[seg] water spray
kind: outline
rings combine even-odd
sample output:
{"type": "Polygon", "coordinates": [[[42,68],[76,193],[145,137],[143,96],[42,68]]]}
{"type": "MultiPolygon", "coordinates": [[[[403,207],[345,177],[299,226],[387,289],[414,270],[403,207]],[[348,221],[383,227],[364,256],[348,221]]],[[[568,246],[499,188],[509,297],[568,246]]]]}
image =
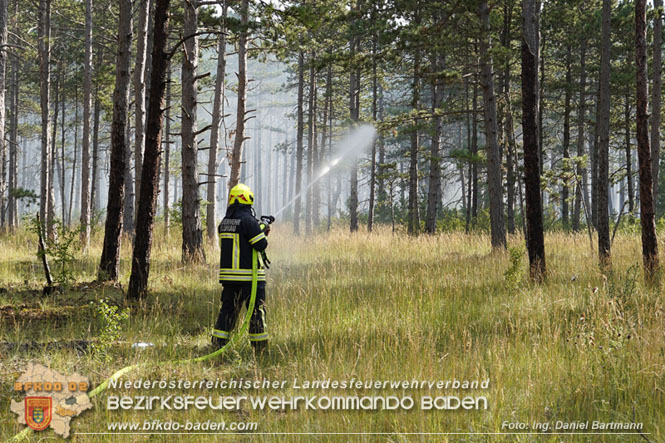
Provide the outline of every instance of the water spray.
{"type": "Polygon", "coordinates": [[[371,125],[368,124],[357,127],[344,137],[341,141],[337,143],[337,154],[335,158],[324,165],[311,181],[297,194],[293,197],[275,213],[275,217],[279,215],[298,199],[304,193],[322,178],[332,171],[341,161],[347,157],[354,160],[359,159],[373,143],[376,136],[376,129],[371,125]]]}

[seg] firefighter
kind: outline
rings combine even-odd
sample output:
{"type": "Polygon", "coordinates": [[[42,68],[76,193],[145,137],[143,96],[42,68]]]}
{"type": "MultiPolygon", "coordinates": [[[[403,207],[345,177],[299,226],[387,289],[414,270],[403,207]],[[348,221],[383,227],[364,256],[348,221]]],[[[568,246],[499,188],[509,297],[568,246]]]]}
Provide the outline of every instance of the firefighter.
{"type": "MultiPolygon", "coordinates": [[[[251,294],[253,248],[258,252],[264,252],[268,244],[266,237],[270,231],[270,224],[256,221],[253,209],[254,196],[249,187],[243,184],[238,184],[232,188],[229,194],[228,206],[225,217],[217,228],[220,241],[220,267],[219,280],[223,285],[220,311],[213,330],[212,343],[214,348],[219,349],[227,343],[236,324],[242,305],[248,306],[251,294]]],[[[258,278],[255,302],[249,326],[249,340],[255,351],[261,351],[266,347],[268,336],[265,323],[265,289],[266,283],[265,270],[257,263],[258,278]]]]}

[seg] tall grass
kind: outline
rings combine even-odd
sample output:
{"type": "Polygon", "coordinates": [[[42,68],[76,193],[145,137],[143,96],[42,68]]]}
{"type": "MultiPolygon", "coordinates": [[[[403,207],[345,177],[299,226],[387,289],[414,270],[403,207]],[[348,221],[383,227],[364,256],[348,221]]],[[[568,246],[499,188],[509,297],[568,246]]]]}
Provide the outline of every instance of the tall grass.
{"type": "MultiPolygon", "coordinates": [[[[309,395],[322,392],[290,389],[292,379],[430,380],[491,380],[488,392],[474,391],[489,398],[488,411],[301,411],[272,412],[247,409],[233,414],[210,411],[106,411],[104,394],[95,400],[95,408],[74,420],[73,432],[105,432],[106,422],[124,420],[142,422],[147,419],[257,421],[261,432],[368,432],[391,433],[436,432],[502,432],[502,421],[641,421],[651,441],[665,441],[665,302],[659,289],[646,287],[637,264],[641,263],[639,236],[619,234],[613,246],[613,270],[604,276],[585,235],[549,234],[546,238],[548,280],[540,286],[528,282],[525,258],[509,280],[504,273],[511,268],[511,254],[490,252],[488,236],[457,233],[416,237],[392,235],[389,229],[352,235],[343,230],[293,238],[287,226],[276,225],[270,237],[269,254],[273,264],[269,272],[267,325],[271,335],[270,353],[257,361],[246,341],[218,360],[194,365],[145,365],[127,379],[189,379],[266,378],[289,381],[286,391],[241,391],[245,394],[309,395]]],[[[74,273],[77,283],[51,297],[41,297],[42,271],[35,255],[37,241],[24,231],[0,238],[0,307],[0,341],[30,345],[0,348],[1,404],[7,404],[13,381],[29,361],[39,361],[63,372],[80,372],[96,384],[119,368],[138,362],[156,362],[204,354],[219,306],[215,245],[208,243],[206,264],[186,266],[181,263],[178,231],[167,238],[158,227],[153,248],[149,298],[128,304],[121,293],[129,275],[129,239],[123,242],[120,284],[92,284],[101,247],[101,236],[97,232],[87,253],[77,252],[74,273]],[[88,303],[104,299],[132,310],[122,339],[111,347],[111,363],[92,352],[82,352],[74,346],[47,347],[46,343],[99,339],[101,323],[88,303]],[[138,340],[156,344],[142,352],[129,346],[138,340]]],[[[20,431],[13,414],[4,407],[0,409],[0,439],[20,431]]],[[[627,436],[556,436],[538,441],[625,441],[627,436]]],[[[464,391],[369,391],[373,395],[464,395],[464,391]]],[[[489,441],[488,435],[435,437],[455,441],[489,441]]],[[[492,441],[532,441],[536,436],[493,436],[492,441]]],[[[425,436],[393,435],[392,441],[430,439],[425,436]]],[[[239,391],[199,391],[197,395],[236,395],[239,391]]],[[[162,395],[163,391],[125,391],[130,395],[162,395]]],[[[509,246],[524,249],[522,237],[512,237],[509,246]]],[[[87,435],[84,440],[101,441],[109,437],[87,435]]],[[[134,441],[135,436],[116,436],[113,440],[134,441]]],[[[270,435],[254,435],[251,440],[271,440],[270,435]]],[[[340,440],[340,436],[321,436],[321,440],[340,440]]],[[[327,391],[344,396],[348,391],[327,391]]],[[[152,436],[156,441],[169,436],[152,436]]]]}

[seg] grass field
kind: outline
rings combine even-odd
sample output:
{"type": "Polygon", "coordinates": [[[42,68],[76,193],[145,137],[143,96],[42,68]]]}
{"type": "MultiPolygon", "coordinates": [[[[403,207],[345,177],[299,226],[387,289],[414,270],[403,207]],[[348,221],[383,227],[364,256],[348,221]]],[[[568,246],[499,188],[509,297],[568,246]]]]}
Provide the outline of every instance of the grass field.
{"type": "MultiPolygon", "coordinates": [[[[154,363],[204,354],[219,307],[220,284],[216,283],[217,253],[211,244],[207,250],[208,264],[185,267],[181,262],[178,231],[168,238],[159,231],[153,248],[149,298],[127,305],[121,292],[129,276],[129,249],[124,242],[121,286],[93,284],[102,243],[98,232],[88,253],[77,253],[73,267],[75,280],[60,294],[42,297],[43,274],[36,256],[36,238],[24,232],[0,239],[0,428],[2,441],[22,430],[8,406],[13,382],[31,360],[65,373],[77,372],[90,377],[93,387],[127,364],[145,363],[124,380],[264,378],[289,381],[284,390],[112,390],[93,399],[94,408],[72,421],[72,441],[171,441],[173,436],[128,436],[80,435],[87,432],[106,432],[108,422],[153,420],[239,421],[258,422],[258,432],[397,433],[392,435],[317,435],[321,441],[551,441],[665,441],[665,299],[659,288],[646,288],[642,279],[639,236],[619,234],[613,246],[613,271],[602,276],[586,235],[548,234],[546,240],[548,280],[540,286],[527,282],[526,256],[519,262],[508,253],[491,254],[488,236],[456,234],[417,237],[393,236],[389,231],[352,235],[341,229],[316,236],[293,238],[286,227],[277,225],[271,234],[269,250],[273,266],[269,272],[267,321],[271,339],[269,353],[256,359],[246,339],[218,360],[195,364],[154,363]],[[205,395],[411,395],[417,406],[407,411],[262,411],[246,407],[238,411],[109,411],[106,407],[107,395],[162,395],[166,393],[205,395]],[[642,422],[644,435],[450,435],[444,436],[402,435],[398,433],[500,433],[504,422],[589,422],[642,422]],[[487,390],[297,390],[291,385],[294,377],[304,381],[328,378],[335,380],[491,380],[487,390]],[[486,395],[488,410],[422,411],[417,400],[424,395],[486,395]],[[130,310],[129,321],[122,322],[118,336],[109,335],[108,321],[97,313],[101,299],[130,310]],[[138,341],[156,344],[143,351],[130,346],[138,341]]],[[[272,441],[276,436],[262,434],[243,437],[246,441],[272,441]]],[[[510,247],[524,249],[523,238],[510,238],[510,247]]],[[[55,437],[50,429],[32,437],[55,437]]]]}

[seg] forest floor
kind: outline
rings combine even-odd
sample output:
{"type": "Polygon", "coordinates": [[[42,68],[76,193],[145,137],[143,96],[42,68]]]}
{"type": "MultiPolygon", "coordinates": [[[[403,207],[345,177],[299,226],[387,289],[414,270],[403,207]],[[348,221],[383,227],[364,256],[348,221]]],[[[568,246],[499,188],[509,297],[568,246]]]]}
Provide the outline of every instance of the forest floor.
{"type": "MultiPolygon", "coordinates": [[[[267,322],[271,340],[268,354],[256,358],[245,337],[221,358],[201,363],[178,365],[164,361],[205,355],[220,304],[216,248],[207,245],[207,264],[185,266],[181,263],[179,231],[167,237],[158,229],[153,247],[149,297],[139,302],[126,303],[122,293],[129,277],[129,241],[123,242],[120,285],[94,283],[102,236],[97,231],[88,253],[77,252],[71,265],[73,280],[58,294],[42,296],[43,276],[34,235],[23,232],[0,239],[0,441],[22,430],[8,405],[14,382],[31,360],[66,374],[77,372],[90,378],[93,388],[124,365],[144,364],[121,380],[228,380],[233,379],[287,381],[285,389],[149,389],[110,389],[93,399],[94,408],[72,421],[72,441],[171,441],[173,435],[101,435],[112,422],[178,421],[255,422],[258,428],[241,439],[248,441],[272,441],[277,433],[392,433],[396,435],[314,435],[321,441],[644,441],[665,442],[665,297],[659,289],[643,285],[639,235],[618,234],[613,246],[613,270],[606,277],[600,271],[586,235],[546,234],[548,280],[540,286],[528,282],[526,259],[517,253],[490,253],[488,236],[456,234],[414,237],[391,234],[389,230],[351,235],[343,230],[294,238],[286,226],[275,225],[270,237],[267,322]],[[411,396],[416,403],[411,410],[365,411],[261,410],[245,405],[237,411],[187,410],[114,411],[107,408],[109,395],[314,396],[411,396]],[[489,389],[386,389],[338,390],[297,389],[308,380],[489,380],[489,389]],[[505,423],[524,423],[531,432],[534,424],[565,422],[643,422],[642,435],[502,435],[505,423]],[[486,396],[487,410],[420,410],[422,396],[486,396]],[[131,311],[128,320],[100,311],[101,301],[131,311]],[[145,341],[155,345],[141,350],[130,345],[145,341]],[[463,435],[418,435],[410,433],[467,433],[463,435]]],[[[509,246],[523,251],[523,238],[511,237],[509,246]]],[[[50,429],[33,437],[55,437],[50,429]]]]}

